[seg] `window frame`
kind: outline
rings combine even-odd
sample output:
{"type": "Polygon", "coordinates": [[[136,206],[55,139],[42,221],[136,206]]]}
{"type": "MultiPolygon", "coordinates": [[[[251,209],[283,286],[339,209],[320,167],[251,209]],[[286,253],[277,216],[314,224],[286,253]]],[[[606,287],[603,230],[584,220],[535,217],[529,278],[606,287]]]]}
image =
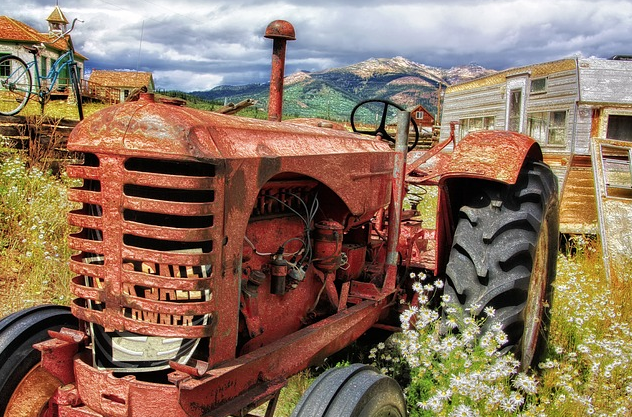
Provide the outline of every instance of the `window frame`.
{"type": "MultiPolygon", "coordinates": [[[[5,77],[9,75],[8,73],[4,74],[6,73],[2,72],[2,68],[6,68],[9,66],[7,65],[1,68],[0,69],[0,76],[5,76],[5,77]]],[[[11,53],[9,52],[0,52],[0,58],[4,57],[5,56],[11,55],[11,53]]],[[[10,73],[10,69],[9,67],[9,71],[10,73]]]]}
{"type": "Polygon", "coordinates": [[[561,148],[567,146],[568,118],[568,110],[547,110],[543,111],[536,111],[527,113],[527,123],[526,134],[545,146],[561,148]],[[554,119],[556,114],[564,114],[564,121],[559,124],[554,124],[554,119]],[[560,136],[558,132],[562,132],[563,141],[560,143],[556,143],[552,142],[551,138],[560,136]],[[534,121],[538,121],[538,134],[534,135],[534,121]]]}
{"type": "Polygon", "coordinates": [[[529,90],[530,95],[544,94],[547,93],[548,89],[548,77],[540,77],[531,80],[529,90]],[[543,84],[542,88],[540,88],[536,90],[534,89],[534,85],[536,85],[540,83],[541,81],[543,84]]]}
{"type": "Polygon", "coordinates": [[[475,131],[490,130],[495,130],[495,121],[496,117],[492,115],[486,115],[488,116],[483,116],[464,118],[459,120],[459,139],[462,139],[468,134],[475,131]],[[470,126],[476,121],[480,121],[479,127],[473,128],[470,126]]]}

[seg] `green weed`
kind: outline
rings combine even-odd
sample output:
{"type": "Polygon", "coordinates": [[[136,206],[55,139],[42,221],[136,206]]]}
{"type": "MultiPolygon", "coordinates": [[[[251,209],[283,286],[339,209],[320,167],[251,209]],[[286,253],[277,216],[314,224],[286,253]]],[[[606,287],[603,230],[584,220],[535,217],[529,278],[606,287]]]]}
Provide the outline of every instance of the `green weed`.
{"type": "MultiPolygon", "coordinates": [[[[44,115],[47,116],[60,119],[79,120],[79,117],[76,105],[67,103],[66,101],[60,100],[55,100],[47,103],[44,109],[44,115]]],[[[36,100],[32,99],[27,104],[20,112],[18,115],[23,116],[41,116],[42,114],[40,105],[36,100]]],[[[84,117],[86,117],[100,109],[106,107],[106,105],[99,103],[84,103],[83,106],[84,117]]]]}

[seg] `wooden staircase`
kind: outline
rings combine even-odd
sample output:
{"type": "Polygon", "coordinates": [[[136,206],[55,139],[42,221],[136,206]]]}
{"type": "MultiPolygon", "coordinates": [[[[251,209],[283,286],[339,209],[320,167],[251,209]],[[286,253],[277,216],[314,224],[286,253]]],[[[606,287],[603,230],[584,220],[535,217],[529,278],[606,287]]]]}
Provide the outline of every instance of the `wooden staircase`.
{"type": "Polygon", "coordinates": [[[561,197],[560,216],[560,233],[598,234],[598,217],[594,179],[594,173],[589,156],[575,157],[567,175],[561,197]]]}
{"type": "Polygon", "coordinates": [[[598,234],[598,218],[593,170],[590,155],[577,155],[573,157],[571,165],[569,170],[568,155],[545,155],[545,161],[552,169],[558,178],[561,202],[560,207],[560,233],[569,234],[598,234]]]}

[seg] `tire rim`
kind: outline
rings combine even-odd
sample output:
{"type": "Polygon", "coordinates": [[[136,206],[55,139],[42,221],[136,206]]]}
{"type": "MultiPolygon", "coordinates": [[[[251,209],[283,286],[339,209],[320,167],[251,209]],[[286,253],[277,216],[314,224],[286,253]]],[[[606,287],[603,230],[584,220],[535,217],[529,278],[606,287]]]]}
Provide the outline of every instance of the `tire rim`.
{"type": "Polygon", "coordinates": [[[545,218],[542,224],[541,231],[535,250],[532,270],[527,300],[524,312],[524,331],[522,339],[520,352],[521,368],[525,371],[531,364],[537,351],[546,299],[546,293],[548,269],[548,249],[549,243],[548,222],[545,218]]]}
{"type": "Polygon", "coordinates": [[[58,387],[62,385],[60,381],[49,373],[38,364],[29,371],[25,377],[21,380],[10,398],[4,414],[5,417],[37,417],[42,416],[48,407],[48,401],[54,394],[58,387]]]}

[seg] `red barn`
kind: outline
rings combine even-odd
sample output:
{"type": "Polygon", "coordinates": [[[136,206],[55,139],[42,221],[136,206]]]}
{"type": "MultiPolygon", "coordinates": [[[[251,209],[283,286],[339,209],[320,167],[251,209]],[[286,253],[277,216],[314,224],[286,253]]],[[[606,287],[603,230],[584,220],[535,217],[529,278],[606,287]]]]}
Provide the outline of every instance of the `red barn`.
{"type": "Polygon", "coordinates": [[[433,115],[421,105],[418,105],[411,110],[411,116],[420,128],[423,127],[432,128],[435,124],[435,119],[433,115]]]}

